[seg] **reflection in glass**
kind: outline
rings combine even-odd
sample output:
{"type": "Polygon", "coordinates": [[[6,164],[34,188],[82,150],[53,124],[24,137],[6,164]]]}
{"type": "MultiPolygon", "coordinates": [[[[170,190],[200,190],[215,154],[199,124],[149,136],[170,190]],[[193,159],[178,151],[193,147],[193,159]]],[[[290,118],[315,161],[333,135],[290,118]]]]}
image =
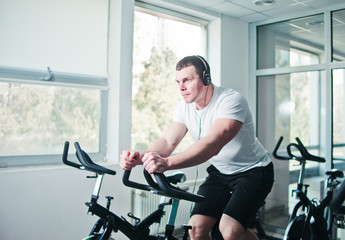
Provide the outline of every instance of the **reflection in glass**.
{"type": "Polygon", "coordinates": [[[344,69],[337,69],[333,71],[333,150],[334,164],[339,163],[345,160],[345,130],[344,126],[345,116],[345,108],[344,110],[345,105],[344,90],[345,92],[344,85],[345,73],[344,69]]]}
{"type": "Polygon", "coordinates": [[[311,16],[260,26],[257,28],[258,36],[257,46],[258,52],[258,69],[269,68],[286,67],[301,66],[324,63],[325,59],[324,54],[324,25],[323,14],[311,16]]]}
{"type": "Polygon", "coordinates": [[[316,71],[312,72],[305,72],[271,76],[264,76],[258,78],[259,96],[258,113],[260,118],[261,113],[270,113],[270,116],[262,116],[262,119],[269,117],[275,117],[274,125],[271,127],[276,126],[271,131],[276,133],[276,139],[283,135],[287,141],[294,141],[294,137],[298,137],[304,142],[308,143],[308,145],[318,145],[318,141],[319,137],[318,130],[320,110],[320,98],[319,94],[320,88],[320,73],[316,71]],[[261,111],[271,105],[271,111],[261,111]],[[268,102],[273,101],[273,104],[268,102]],[[272,86],[269,88],[266,86],[272,86]]]}
{"type": "MultiPolygon", "coordinates": [[[[344,96],[345,90],[345,69],[334,69],[332,73],[333,81],[333,153],[332,151],[333,157],[333,168],[344,170],[345,168],[345,129],[344,125],[345,117],[345,94],[344,96]]],[[[338,229],[338,236],[344,236],[345,234],[344,229],[338,229]]]]}
{"type": "MultiPolygon", "coordinates": [[[[263,76],[258,78],[257,82],[258,90],[258,112],[258,126],[257,130],[258,138],[267,145],[273,146],[281,135],[284,137],[280,150],[286,149],[287,144],[291,142],[296,142],[295,138],[299,137],[312,154],[319,155],[323,154],[320,150],[320,140],[321,130],[320,126],[325,120],[322,114],[322,105],[324,101],[322,92],[324,89],[323,85],[324,83],[324,71],[312,71],[278,75],[263,76]]],[[[293,203],[296,199],[291,196],[291,190],[295,187],[298,177],[299,164],[295,161],[285,161],[273,160],[276,167],[276,176],[279,175],[279,180],[277,179],[276,184],[282,184],[275,188],[274,202],[266,206],[279,212],[279,216],[287,221],[289,214],[292,211],[293,203]],[[285,183],[290,183],[289,187],[285,183]],[[289,168],[289,172],[285,171],[289,168]]],[[[321,173],[319,163],[307,162],[306,171],[306,182],[311,181],[312,177],[318,177],[321,173]]],[[[266,223],[285,228],[286,226],[273,222],[270,223],[268,218],[266,223]]],[[[314,192],[309,195],[315,197],[320,197],[318,196],[314,192]]],[[[273,147],[267,150],[272,151],[273,147]]]]}
{"type": "Polygon", "coordinates": [[[332,51],[333,53],[332,57],[333,61],[344,61],[345,59],[345,10],[339,10],[341,11],[332,12],[332,43],[333,47],[332,51]]]}

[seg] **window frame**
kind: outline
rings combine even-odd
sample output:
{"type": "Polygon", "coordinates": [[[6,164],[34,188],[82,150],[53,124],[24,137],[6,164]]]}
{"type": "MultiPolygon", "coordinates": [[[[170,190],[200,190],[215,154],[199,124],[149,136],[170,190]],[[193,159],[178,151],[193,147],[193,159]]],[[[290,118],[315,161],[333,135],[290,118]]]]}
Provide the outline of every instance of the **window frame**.
{"type": "MultiPolygon", "coordinates": [[[[343,9],[338,7],[339,8],[330,9],[308,12],[302,15],[296,14],[282,18],[258,22],[250,24],[250,35],[253,36],[250,40],[250,52],[254,57],[250,58],[250,74],[249,97],[249,102],[251,106],[256,106],[257,92],[257,78],[261,76],[286,74],[298,72],[319,71],[325,70],[326,79],[325,90],[326,94],[325,98],[326,103],[325,110],[326,120],[322,127],[320,123],[320,137],[321,141],[320,144],[326,159],[332,159],[332,108],[333,110],[332,101],[332,73],[331,75],[332,69],[343,67],[345,66],[345,61],[339,62],[332,62],[332,43],[331,45],[332,37],[332,12],[343,9]],[[324,14],[325,49],[325,63],[316,64],[304,66],[274,68],[258,69],[257,66],[257,48],[256,44],[257,34],[257,27],[264,25],[288,20],[296,18],[300,18],[308,16],[316,15],[319,14],[324,14]]],[[[331,169],[332,161],[327,161],[322,170],[331,169]]],[[[253,115],[255,119],[257,123],[257,107],[253,107],[253,115]]]]}
{"type": "MultiPolygon", "coordinates": [[[[258,104],[257,100],[260,93],[258,91],[258,78],[268,76],[304,72],[323,71],[325,81],[321,87],[323,91],[322,97],[324,101],[320,106],[320,110],[323,117],[322,122],[318,122],[320,143],[318,147],[326,161],[317,170],[317,174],[322,174],[333,167],[332,153],[333,151],[333,121],[332,116],[333,112],[332,93],[332,70],[338,68],[345,68],[345,61],[339,62],[332,62],[332,12],[338,10],[345,8],[345,3],[336,7],[321,9],[317,11],[309,11],[302,14],[298,13],[283,17],[249,24],[249,55],[251,56],[249,59],[249,104],[252,110],[253,120],[256,124],[257,128],[256,133],[259,131],[264,131],[268,124],[270,124],[269,120],[264,122],[258,122],[258,104]],[[257,37],[258,39],[257,27],[263,25],[270,24],[297,18],[301,18],[316,14],[324,14],[324,63],[312,65],[289,67],[258,69],[258,56],[257,37]]],[[[278,206],[282,206],[281,211],[285,212],[289,205],[288,201],[289,187],[285,184],[292,179],[297,179],[292,176],[291,171],[287,171],[289,168],[288,162],[278,161],[272,157],[272,160],[275,165],[275,171],[280,177],[276,179],[275,186],[272,190],[272,194],[266,200],[266,208],[273,207],[276,214],[278,206]]],[[[267,132],[267,136],[261,136],[260,141],[266,148],[270,155],[275,145],[278,139],[275,139],[275,132],[267,132]]],[[[270,223],[265,224],[272,224],[271,228],[280,229],[280,224],[270,223]]],[[[325,192],[320,191],[320,196],[325,192]]],[[[311,172],[313,175],[315,172],[311,172]]]]}

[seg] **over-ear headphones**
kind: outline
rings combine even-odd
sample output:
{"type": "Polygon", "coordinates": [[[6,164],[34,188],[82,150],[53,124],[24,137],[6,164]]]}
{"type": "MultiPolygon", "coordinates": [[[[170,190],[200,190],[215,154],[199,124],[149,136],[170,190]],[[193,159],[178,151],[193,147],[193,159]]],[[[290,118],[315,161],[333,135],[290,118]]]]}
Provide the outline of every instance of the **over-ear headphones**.
{"type": "Polygon", "coordinates": [[[208,66],[205,61],[201,56],[197,55],[195,56],[200,59],[203,64],[205,68],[203,72],[203,77],[202,75],[203,83],[206,87],[207,86],[211,84],[212,82],[209,68],[208,67],[208,66]]]}

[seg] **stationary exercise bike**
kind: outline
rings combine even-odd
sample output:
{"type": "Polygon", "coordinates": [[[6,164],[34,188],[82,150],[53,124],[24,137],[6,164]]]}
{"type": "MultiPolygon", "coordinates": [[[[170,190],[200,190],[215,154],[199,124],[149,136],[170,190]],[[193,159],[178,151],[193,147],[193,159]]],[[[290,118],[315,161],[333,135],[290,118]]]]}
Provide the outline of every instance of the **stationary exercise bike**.
{"type": "MultiPolygon", "coordinates": [[[[107,203],[106,207],[101,206],[98,202],[99,195],[104,175],[116,175],[115,171],[108,169],[93,162],[86,152],[81,149],[78,141],[74,145],[76,149],[76,156],[80,164],[67,160],[68,154],[69,142],[65,142],[62,159],[64,164],[82,170],[86,170],[94,173],[96,181],[93,193],[90,202],[85,203],[88,207],[88,212],[99,217],[99,219],[95,224],[89,234],[84,240],[106,240],[111,239],[112,232],[120,231],[131,240],[178,240],[173,235],[175,220],[180,200],[185,200],[195,202],[203,201],[203,196],[191,193],[179,187],[171,185],[181,182],[185,179],[185,175],[180,173],[167,177],[161,173],[154,173],[152,177],[145,169],[144,176],[148,184],[134,182],[129,179],[131,171],[124,171],[123,178],[123,182],[126,186],[151,192],[169,198],[169,201],[159,204],[158,209],[142,220],[138,219],[129,212],[128,216],[134,219],[134,224],[110,211],[110,204],[113,197],[107,196],[107,203]],[[156,223],[160,223],[161,219],[165,213],[164,208],[167,205],[172,205],[168,222],[166,225],[165,233],[161,235],[155,233],[153,234],[150,233],[150,226],[156,223]]],[[[188,235],[188,231],[192,227],[188,225],[183,225],[184,231],[182,240],[187,240],[188,235]]]]}
{"type": "Polygon", "coordinates": [[[289,222],[284,235],[284,240],[333,240],[335,236],[334,232],[335,228],[344,228],[345,224],[344,217],[345,209],[342,205],[345,199],[345,182],[338,186],[341,182],[337,179],[344,177],[344,175],[342,171],[335,169],[326,172],[327,180],[327,193],[324,199],[320,201],[313,199],[309,199],[307,195],[309,185],[303,183],[305,167],[307,161],[312,161],[321,163],[325,162],[326,159],[310,154],[298,137],[296,139],[297,143],[292,143],[288,144],[286,150],[289,156],[284,156],[277,153],[283,139],[283,137],[280,137],[273,152],[273,156],[277,159],[284,160],[297,160],[300,164],[299,178],[297,184],[297,188],[293,191],[296,195],[299,201],[295,206],[290,217],[289,222]],[[293,154],[297,151],[298,155],[293,154]]]}

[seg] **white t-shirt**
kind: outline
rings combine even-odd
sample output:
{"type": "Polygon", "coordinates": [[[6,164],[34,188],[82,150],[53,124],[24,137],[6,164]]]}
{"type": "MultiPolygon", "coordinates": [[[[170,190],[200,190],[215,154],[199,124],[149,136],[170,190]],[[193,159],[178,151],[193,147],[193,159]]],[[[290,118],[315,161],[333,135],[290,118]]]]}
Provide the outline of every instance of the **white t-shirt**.
{"type": "Polygon", "coordinates": [[[207,135],[209,129],[216,119],[224,118],[237,120],[243,123],[242,127],[238,133],[231,141],[227,143],[217,155],[208,160],[223,174],[233,174],[245,171],[255,167],[268,165],[271,161],[267,154],[267,152],[255,136],[254,124],[252,118],[246,99],[239,93],[232,89],[214,86],[214,92],[210,102],[203,110],[197,110],[194,103],[187,104],[182,99],[176,106],[174,116],[174,122],[184,123],[195,142],[207,135]]]}

